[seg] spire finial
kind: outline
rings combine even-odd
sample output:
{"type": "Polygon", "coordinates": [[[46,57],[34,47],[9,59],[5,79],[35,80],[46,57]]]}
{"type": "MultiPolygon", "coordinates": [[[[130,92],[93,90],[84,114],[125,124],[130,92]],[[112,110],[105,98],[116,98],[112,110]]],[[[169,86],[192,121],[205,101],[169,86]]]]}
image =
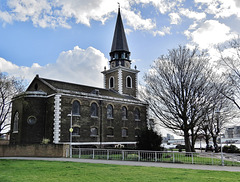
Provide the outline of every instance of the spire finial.
{"type": "Polygon", "coordinates": [[[117,1],[118,5],[118,11],[120,11],[120,3],[118,2],[117,1]]]}

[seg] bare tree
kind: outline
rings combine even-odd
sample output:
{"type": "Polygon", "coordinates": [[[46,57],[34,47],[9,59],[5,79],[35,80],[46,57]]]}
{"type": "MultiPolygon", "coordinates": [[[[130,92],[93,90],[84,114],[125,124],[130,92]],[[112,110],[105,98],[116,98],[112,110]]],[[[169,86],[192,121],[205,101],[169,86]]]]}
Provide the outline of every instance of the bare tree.
{"type": "Polygon", "coordinates": [[[221,53],[220,64],[221,62],[220,66],[224,66],[226,69],[226,71],[225,75],[227,79],[228,87],[231,88],[232,95],[231,93],[230,97],[229,95],[225,95],[228,99],[232,101],[239,110],[240,108],[240,62],[240,38],[238,37],[229,42],[228,46],[225,46],[221,48],[219,46],[220,55],[221,53]]]}
{"type": "Polygon", "coordinates": [[[184,137],[186,150],[187,152],[194,151],[194,143],[196,139],[197,133],[199,133],[200,127],[206,116],[214,106],[214,95],[216,95],[215,87],[211,80],[213,74],[212,69],[208,67],[208,59],[204,54],[200,54],[196,48],[192,51],[185,47],[179,46],[179,48],[170,50],[166,56],[162,56],[156,60],[155,60],[150,72],[145,74],[144,78],[146,91],[143,94],[143,98],[147,101],[152,112],[159,120],[161,125],[162,126],[172,130],[173,132],[182,134],[184,137]]]}
{"type": "Polygon", "coordinates": [[[4,134],[8,132],[9,132],[10,124],[11,103],[11,100],[13,96],[22,91],[23,91],[24,88],[22,80],[19,80],[13,77],[8,77],[2,73],[0,73],[0,135],[4,134]]]}

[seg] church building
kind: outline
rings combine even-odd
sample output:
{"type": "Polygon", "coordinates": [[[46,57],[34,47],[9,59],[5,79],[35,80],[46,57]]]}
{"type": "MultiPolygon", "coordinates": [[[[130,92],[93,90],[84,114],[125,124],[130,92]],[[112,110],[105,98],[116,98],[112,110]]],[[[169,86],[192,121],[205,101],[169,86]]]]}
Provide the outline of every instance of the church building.
{"type": "Polygon", "coordinates": [[[104,68],[102,72],[104,79],[104,88],[99,88],[60,81],[47,78],[42,78],[37,74],[24,93],[19,94],[12,99],[12,110],[11,127],[10,144],[40,144],[43,140],[47,140],[51,143],[56,144],[67,144],[71,143],[72,145],[81,146],[112,147],[118,145],[131,146],[136,144],[136,140],[141,130],[147,128],[148,112],[148,105],[137,98],[138,94],[138,80],[137,75],[139,71],[135,68],[131,68],[130,52],[128,46],[121,17],[120,9],[119,7],[117,18],[110,55],[109,69],[104,68]]]}

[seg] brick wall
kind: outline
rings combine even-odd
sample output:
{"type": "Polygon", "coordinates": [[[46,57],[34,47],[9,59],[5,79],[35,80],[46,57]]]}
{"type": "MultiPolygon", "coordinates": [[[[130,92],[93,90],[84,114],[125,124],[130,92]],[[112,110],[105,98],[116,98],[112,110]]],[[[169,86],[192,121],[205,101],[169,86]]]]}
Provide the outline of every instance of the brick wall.
{"type": "Polygon", "coordinates": [[[23,157],[65,157],[66,155],[66,149],[70,147],[67,145],[46,145],[36,144],[34,145],[4,145],[0,146],[0,156],[3,157],[16,157],[14,156],[23,157]]]}

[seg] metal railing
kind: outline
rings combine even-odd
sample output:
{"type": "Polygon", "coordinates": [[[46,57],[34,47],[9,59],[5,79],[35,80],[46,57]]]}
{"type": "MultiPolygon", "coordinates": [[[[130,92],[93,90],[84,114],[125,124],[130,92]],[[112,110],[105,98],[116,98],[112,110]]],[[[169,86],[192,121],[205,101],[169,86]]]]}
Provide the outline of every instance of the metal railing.
{"type": "MultiPolygon", "coordinates": [[[[192,164],[215,165],[222,165],[221,154],[219,153],[206,153],[208,152],[198,153],[179,152],[173,151],[154,151],[134,150],[130,150],[108,149],[103,149],[83,148],[72,148],[72,157],[75,158],[87,159],[112,160],[133,161],[152,162],[162,162],[175,163],[192,164]]],[[[224,165],[229,166],[240,166],[240,154],[225,154],[224,152],[223,159],[224,165]]],[[[70,152],[68,148],[66,151],[66,157],[70,157],[70,152]]]]}

